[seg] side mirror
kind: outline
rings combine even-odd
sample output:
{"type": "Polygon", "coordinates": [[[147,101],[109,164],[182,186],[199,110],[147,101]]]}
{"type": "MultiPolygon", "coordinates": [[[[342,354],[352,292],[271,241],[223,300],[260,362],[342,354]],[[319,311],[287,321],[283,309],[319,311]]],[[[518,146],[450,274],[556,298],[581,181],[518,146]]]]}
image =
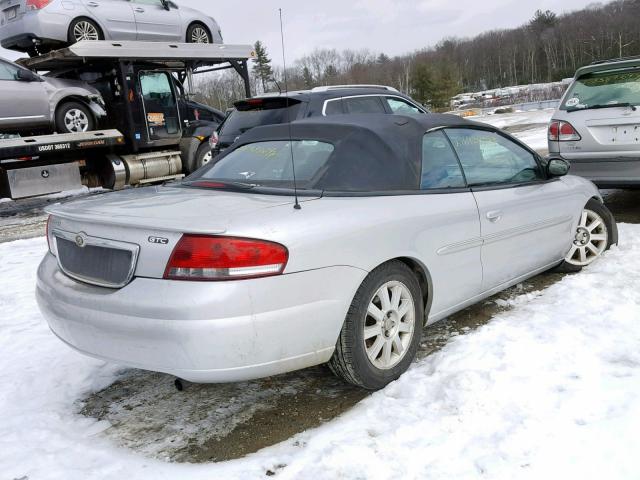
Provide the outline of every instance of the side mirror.
{"type": "Polygon", "coordinates": [[[27,82],[31,82],[40,81],[40,77],[36,74],[28,70],[24,69],[19,69],[16,76],[17,80],[27,82]]]}
{"type": "Polygon", "coordinates": [[[168,1],[169,0],[162,0],[162,4],[165,10],[169,11],[171,9],[170,4],[168,1]]]}
{"type": "Polygon", "coordinates": [[[552,157],[547,159],[547,172],[550,177],[559,177],[564,176],[568,174],[570,169],[570,164],[565,160],[561,158],[556,157],[552,157]]]}

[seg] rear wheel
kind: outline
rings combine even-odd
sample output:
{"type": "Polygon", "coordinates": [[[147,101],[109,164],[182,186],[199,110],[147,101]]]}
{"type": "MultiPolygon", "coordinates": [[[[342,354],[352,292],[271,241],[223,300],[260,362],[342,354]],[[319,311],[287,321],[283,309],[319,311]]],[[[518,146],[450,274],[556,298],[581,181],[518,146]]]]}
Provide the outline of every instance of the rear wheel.
{"type": "Polygon", "coordinates": [[[351,383],[367,389],[374,390],[382,388],[405,372],[415,357],[419,345],[423,323],[424,310],[420,286],[414,273],[401,261],[393,261],[379,267],[370,273],[359,288],[349,309],[332,358],[328,364],[334,373],[351,383]]]}
{"type": "Polygon", "coordinates": [[[67,102],[57,108],[55,119],[55,128],[58,133],[79,133],[93,130],[95,126],[95,121],[88,107],[78,102],[67,102]]]}
{"type": "Polygon", "coordinates": [[[89,40],[94,41],[99,40],[103,40],[104,36],[99,26],[94,22],[86,18],[78,18],[72,22],[69,28],[68,39],[70,44],[73,44],[83,40],[89,40]]]}
{"type": "Polygon", "coordinates": [[[206,27],[202,24],[197,23],[189,26],[186,36],[187,43],[203,43],[207,44],[212,43],[212,39],[211,35],[206,27]]]}
{"type": "Polygon", "coordinates": [[[584,207],[569,251],[562,264],[558,267],[558,271],[567,273],[576,272],[596,261],[604,252],[617,242],[617,228],[615,220],[609,210],[596,199],[591,199],[584,207]]]}

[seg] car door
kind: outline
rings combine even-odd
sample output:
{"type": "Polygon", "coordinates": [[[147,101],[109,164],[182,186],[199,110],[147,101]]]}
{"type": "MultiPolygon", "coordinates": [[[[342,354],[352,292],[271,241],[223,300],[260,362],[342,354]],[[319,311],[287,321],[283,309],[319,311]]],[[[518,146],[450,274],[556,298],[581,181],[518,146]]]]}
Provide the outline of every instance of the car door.
{"type": "Polygon", "coordinates": [[[422,197],[421,210],[425,222],[420,248],[429,248],[425,262],[431,274],[433,287],[430,320],[436,320],[445,316],[471,300],[481,292],[482,280],[481,247],[482,243],[477,205],[473,195],[467,186],[460,165],[451,145],[443,131],[439,130],[425,134],[422,144],[422,162],[421,185],[422,197]]]}
{"type": "Polygon", "coordinates": [[[177,9],[166,9],[162,0],[132,0],[131,3],[134,13],[137,31],[137,39],[151,41],[185,41],[186,37],[186,29],[182,33],[180,16],[177,9]]]}
{"type": "Polygon", "coordinates": [[[23,69],[11,63],[0,59],[0,130],[5,129],[13,130],[25,127],[38,127],[47,126],[51,120],[49,99],[44,86],[45,84],[35,76],[31,79],[34,81],[20,80],[18,72],[23,69]]]}
{"type": "Polygon", "coordinates": [[[572,227],[575,214],[579,209],[580,196],[559,179],[548,179],[535,154],[508,137],[492,130],[466,128],[448,128],[446,132],[461,162],[467,182],[471,188],[479,209],[482,240],[483,292],[508,284],[518,278],[562,260],[570,248],[572,227]]]}
{"type": "Polygon", "coordinates": [[[129,0],[82,0],[83,5],[98,21],[105,30],[106,38],[117,40],[136,40],[137,32],[133,9],[129,0]]]}

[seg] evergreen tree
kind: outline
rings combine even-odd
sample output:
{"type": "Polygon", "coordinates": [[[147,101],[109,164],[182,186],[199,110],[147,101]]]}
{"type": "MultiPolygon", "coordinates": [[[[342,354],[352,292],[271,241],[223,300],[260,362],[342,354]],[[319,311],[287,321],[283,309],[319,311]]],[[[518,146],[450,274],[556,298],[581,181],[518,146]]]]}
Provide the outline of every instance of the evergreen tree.
{"type": "Polygon", "coordinates": [[[252,71],[256,78],[260,81],[264,93],[267,89],[267,83],[273,78],[273,71],[271,65],[271,60],[268,56],[266,48],[260,41],[256,41],[254,48],[256,56],[253,61],[254,63],[252,71]]]}
{"type": "Polygon", "coordinates": [[[302,75],[305,88],[310,89],[313,87],[314,83],[313,74],[312,76],[311,72],[307,66],[304,66],[302,71],[302,75]]]}
{"type": "Polygon", "coordinates": [[[431,104],[434,92],[434,75],[429,66],[425,63],[418,63],[413,69],[411,75],[411,88],[414,97],[420,102],[425,105],[431,104]]]}

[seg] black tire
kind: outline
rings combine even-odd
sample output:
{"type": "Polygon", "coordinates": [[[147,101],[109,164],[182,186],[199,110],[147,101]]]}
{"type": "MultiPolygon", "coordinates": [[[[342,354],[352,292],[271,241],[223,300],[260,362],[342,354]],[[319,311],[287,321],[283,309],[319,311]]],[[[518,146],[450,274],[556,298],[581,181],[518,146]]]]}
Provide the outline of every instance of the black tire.
{"type": "Polygon", "coordinates": [[[72,21],[69,27],[68,34],[68,41],[71,45],[76,43],[81,40],[79,40],[76,35],[76,27],[82,24],[85,24],[95,30],[95,38],[90,38],[93,40],[104,40],[104,35],[100,27],[93,21],[89,19],[84,17],[80,17],[72,21]]]}
{"type": "Polygon", "coordinates": [[[350,383],[369,390],[376,390],[382,388],[399,377],[406,371],[415,357],[419,345],[424,322],[424,308],[421,288],[414,272],[400,261],[391,261],[373,270],[365,279],[356,293],[349,309],[329,365],[333,373],[350,383]],[[404,285],[411,294],[414,307],[414,324],[413,333],[404,355],[396,365],[388,369],[382,369],[377,367],[370,361],[365,347],[364,330],[367,320],[367,308],[379,289],[389,281],[398,282],[404,285]]]}
{"type": "Polygon", "coordinates": [[[79,102],[65,102],[57,108],[55,116],[55,130],[59,133],[76,133],[90,131],[95,129],[95,120],[91,111],[87,106],[79,102]],[[74,122],[73,126],[70,126],[67,116],[67,114],[77,117],[77,122],[74,122]]]}
{"type": "Polygon", "coordinates": [[[212,36],[208,28],[204,25],[200,23],[194,23],[189,26],[186,33],[186,43],[206,43],[210,44],[214,42],[213,41],[212,36]],[[197,41],[196,38],[199,38],[203,41],[197,41]],[[203,40],[206,38],[206,41],[203,40]]]}
{"type": "Polygon", "coordinates": [[[195,158],[195,168],[191,171],[194,171],[200,168],[212,160],[211,155],[212,152],[211,147],[208,141],[204,141],[199,147],[196,153],[195,158]]]}
{"type": "MultiPolygon", "coordinates": [[[[618,242],[618,234],[617,225],[613,215],[606,206],[596,199],[590,199],[585,206],[584,210],[595,212],[603,220],[606,227],[606,233],[607,237],[603,251],[609,250],[612,245],[616,245],[618,242]]],[[[573,273],[578,272],[584,267],[565,260],[554,270],[560,273],[573,273]]],[[[597,260],[597,257],[592,260],[597,260]]]]}

